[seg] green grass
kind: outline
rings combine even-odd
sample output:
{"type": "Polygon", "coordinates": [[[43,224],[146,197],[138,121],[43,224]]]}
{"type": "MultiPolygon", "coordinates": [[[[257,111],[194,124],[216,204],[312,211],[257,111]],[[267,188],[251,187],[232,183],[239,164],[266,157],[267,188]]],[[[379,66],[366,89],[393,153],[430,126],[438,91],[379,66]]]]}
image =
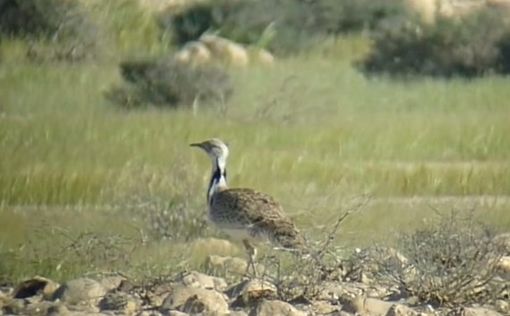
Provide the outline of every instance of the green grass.
{"type": "MultiPolygon", "coordinates": [[[[156,109],[125,111],[108,103],[102,94],[119,80],[115,61],[104,60],[97,64],[34,64],[22,61],[0,63],[0,257],[0,280],[15,280],[35,274],[44,274],[60,279],[92,270],[129,268],[132,273],[163,273],[185,266],[198,266],[204,254],[182,257],[187,245],[184,241],[162,242],[152,236],[147,244],[138,244],[139,230],[149,230],[146,218],[151,211],[142,202],[155,200],[180,202],[185,208],[169,208],[170,212],[187,212],[205,217],[205,190],[210,166],[204,154],[189,148],[188,143],[211,137],[221,137],[229,142],[231,149],[229,176],[231,185],[253,187],[273,194],[304,231],[316,239],[332,223],[351,198],[369,193],[376,201],[352,216],[341,227],[339,246],[359,246],[393,238],[396,233],[418,227],[433,214],[429,205],[441,197],[510,196],[510,116],[508,78],[492,77],[471,81],[426,79],[407,82],[363,78],[349,63],[367,48],[359,38],[347,38],[326,45],[308,54],[277,61],[273,68],[250,67],[235,72],[236,92],[228,103],[226,113],[202,104],[196,115],[184,110],[168,111],[156,109]],[[130,257],[114,262],[101,256],[108,245],[114,253],[130,253],[130,257]],[[102,241],[91,250],[82,245],[91,235],[102,241]],[[405,198],[424,197],[418,203],[407,203],[405,198]],[[114,236],[120,236],[118,244],[108,244],[114,236]],[[74,248],[69,248],[69,241],[80,240],[74,248]]],[[[465,203],[460,206],[454,199],[440,203],[440,209],[477,208],[483,219],[500,231],[510,229],[510,203],[489,204],[465,203]]],[[[20,42],[3,42],[2,51],[17,51],[20,42]]],[[[195,235],[218,236],[213,230],[195,235]]]]}

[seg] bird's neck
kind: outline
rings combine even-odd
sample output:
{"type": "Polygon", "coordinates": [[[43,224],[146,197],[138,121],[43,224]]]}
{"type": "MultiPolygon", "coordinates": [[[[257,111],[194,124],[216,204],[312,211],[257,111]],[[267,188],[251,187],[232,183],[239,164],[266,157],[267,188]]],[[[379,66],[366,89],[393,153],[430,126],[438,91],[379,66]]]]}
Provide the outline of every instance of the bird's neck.
{"type": "Polygon", "coordinates": [[[208,189],[208,193],[207,198],[209,205],[212,201],[212,198],[215,193],[222,190],[227,189],[226,172],[226,163],[225,159],[216,158],[213,163],[212,175],[208,189]]]}

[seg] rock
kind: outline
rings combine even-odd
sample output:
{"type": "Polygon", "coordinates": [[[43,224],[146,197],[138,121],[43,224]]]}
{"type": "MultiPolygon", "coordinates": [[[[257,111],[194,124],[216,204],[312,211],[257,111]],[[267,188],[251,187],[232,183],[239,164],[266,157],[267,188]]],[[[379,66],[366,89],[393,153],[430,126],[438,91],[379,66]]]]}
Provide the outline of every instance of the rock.
{"type": "Polygon", "coordinates": [[[506,256],[510,256],[510,233],[505,233],[497,235],[493,239],[493,241],[502,248],[503,254],[506,256]]]}
{"type": "Polygon", "coordinates": [[[133,314],[140,308],[140,303],[132,297],[126,293],[120,292],[110,292],[112,293],[107,293],[99,303],[99,308],[100,306],[101,311],[119,311],[123,313],[128,315],[133,314]]]}
{"type": "Polygon", "coordinates": [[[61,304],[57,304],[48,308],[46,316],[67,316],[71,315],[70,311],[68,309],[65,305],[61,304]]]}
{"type": "Polygon", "coordinates": [[[306,313],[298,310],[294,307],[288,303],[281,301],[275,300],[269,301],[271,300],[262,300],[257,306],[250,311],[249,316],[270,316],[274,315],[289,316],[306,316],[306,313]]]}
{"type": "Polygon", "coordinates": [[[47,301],[43,301],[41,302],[37,302],[32,304],[28,304],[23,312],[23,314],[25,314],[33,316],[45,316],[49,314],[56,306],[60,306],[63,304],[56,304],[53,302],[47,301]]]}
{"type": "Polygon", "coordinates": [[[401,304],[394,304],[389,310],[386,315],[387,316],[419,316],[419,313],[415,311],[409,307],[401,304]]]}
{"type": "Polygon", "coordinates": [[[505,300],[497,300],[494,305],[497,311],[501,313],[510,315],[510,302],[509,302],[505,300]]]}
{"type": "Polygon", "coordinates": [[[196,288],[179,286],[173,289],[175,290],[164,301],[161,307],[162,310],[177,310],[188,313],[197,313],[210,312],[220,314],[228,312],[228,305],[223,295],[217,291],[200,288],[196,288]]]}
{"type": "Polygon", "coordinates": [[[189,316],[189,314],[183,312],[177,311],[170,311],[164,316],[189,316]]]}
{"type": "Polygon", "coordinates": [[[46,278],[39,276],[34,277],[24,281],[19,284],[14,290],[12,294],[13,298],[26,298],[40,294],[42,294],[43,298],[48,299],[52,296],[59,286],[58,283],[46,278]]]}
{"type": "Polygon", "coordinates": [[[240,283],[231,288],[227,292],[228,296],[234,299],[233,306],[238,307],[242,307],[250,305],[255,303],[263,299],[275,299],[277,296],[277,289],[275,285],[265,280],[259,279],[252,279],[240,283]]]}
{"type": "Polygon", "coordinates": [[[26,306],[25,300],[21,299],[11,299],[5,302],[4,301],[4,305],[2,309],[5,314],[9,315],[13,314],[15,315],[19,315],[25,308],[25,304],[26,306]]]}
{"type": "Polygon", "coordinates": [[[127,281],[125,277],[118,275],[112,275],[99,279],[98,281],[103,287],[107,292],[116,289],[118,289],[121,285],[122,284],[127,281]]]}
{"type": "Polygon", "coordinates": [[[506,256],[501,258],[500,259],[496,266],[497,270],[501,277],[507,280],[510,280],[510,256],[506,256]]]}
{"type": "Polygon", "coordinates": [[[181,277],[180,282],[184,285],[190,287],[208,289],[214,289],[219,291],[223,291],[227,288],[227,284],[225,280],[221,278],[215,277],[210,276],[205,274],[193,271],[186,274],[181,277]]]}
{"type": "Polygon", "coordinates": [[[101,299],[106,293],[104,287],[98,282],[94,280],[87,278],[79,278],[67,282],[60,286],[54,294],[52,298],[54,300],[58,299],[64,302],[69,305],[82,305],[95,306],[101,299]]]}
{"type": "MultiPolygon", "coordinates": [[[[137,314],[135,315],[137,316],[163,316],[163,314],[157,311],[143,311],[137,314]]],[[[174,315],[179,316],[171,313],[175,311],[173,311],[166,314],[165,315],[165,316],[174,315]]],[[[182,313],[180,313],[184,316],[185,316],[188,314],[182,313]]]]}
{"type": "Polygon", "coordinates": [[[460,315],[465,316],[503,316],[503,315],[494,310],[486,308],[480,307],[464,307],[466,308],[462,308],[460,315]]]}
{"type": "Polygon", "coordinates": [[[224,272],[233,274],[242,275],[246,272],[247,266],[247,261],[240,258],[227,256],[226,257],[214,255],[211,255],[206,258],[205,265],[208,270],[213,271],[224,272]]]}
{"type": "Polygon", "coordinates": [[[315,314],[320,315],[326,315],[335,314],[339,312],[340,312],[340,306],[336,305],[332,305],[332,304],[326,301],[313,301],[311,305],[312,310],[315,314]]]}
{"type": "Polygon", "coordinates": [[[237,310],[239,311],[229,311],[231,312],[227,315],[230,316],[247,316],[249,315],[245,312],[241,310],[237,310]]]}
{"type": "Polygon", "coordinates": [[[376,316],[382,316],[386,315],[389,311],[393,304],[393,303],[380,300],[376,298],[367,298],[363,295],[358,295],[353,297],[343,296],[340,300],[342,306],[342,310],[350,313],[357,314],[366,314],[376,316]]]}

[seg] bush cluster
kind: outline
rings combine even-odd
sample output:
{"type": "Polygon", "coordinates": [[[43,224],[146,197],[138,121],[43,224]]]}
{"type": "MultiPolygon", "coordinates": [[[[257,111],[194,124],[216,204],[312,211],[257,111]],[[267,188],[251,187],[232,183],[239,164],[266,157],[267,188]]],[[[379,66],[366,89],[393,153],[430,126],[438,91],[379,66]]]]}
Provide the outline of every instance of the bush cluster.
{"type": "Polygon", "coordinates": [[[233,90],[232,82],[226,70],[214,65],[200,65],[192,66],[171,60],[162,60],[158,61],[127,61],[120,64],[121,75],[125,81],[125,85],[111,89],[107,94],[107,98],[123,107],[130,108],[150,105],[164,107],[178,107],[207,104],[222,103],[229,98],[233,90]]]}
{"type": "Polygon", "coordinates": [[[160,17],[161,25],[173,31],[178,45],[197,38],[204,32],[208,30],[217,30],[224,36],[241,43],[248,44],[268,44],[270,49],[279,53],[291,53],[307,48],[318,42],[323,36],[373,28],[385,19],[400,15],[405,11],[400,0],[382,1],[360,0],[355,1],[345,0],[316,0],[312,1],[292,0],[224,0],[199,4],[177,14],[170,12],[163,13],[160,17]]]}
{"type": "Polygon", "coordinates": [[[18,37],[30,39],[32,43],[27,53],[28,57],[36,59],[65,59],[70,60],[82,59],[93,53],[96,48],[98,33],[96,26],[85,11],[77,1],[63,0],[1,0],[0,5],[0,35],[8,37],[18,37]],[[50,45],[37,45],[36,40],[46,40],[50,45]]]}
{"type": "Polygon", "coordinates": [[[372,33],[373,43],[373,50],[360,64],[360,68],[366,73],[384,73],[392,75],[422,75],[446,77],[458,76],[467,77],[473,77],[493,73],[508,73],[510,69],[510,24],[503,14],[489,9],[485,9],[466,16],[457,18],[438,17],[435,23],[428,24],[416,19],[405,19],[395,20],[377,29],[372,33]]]}

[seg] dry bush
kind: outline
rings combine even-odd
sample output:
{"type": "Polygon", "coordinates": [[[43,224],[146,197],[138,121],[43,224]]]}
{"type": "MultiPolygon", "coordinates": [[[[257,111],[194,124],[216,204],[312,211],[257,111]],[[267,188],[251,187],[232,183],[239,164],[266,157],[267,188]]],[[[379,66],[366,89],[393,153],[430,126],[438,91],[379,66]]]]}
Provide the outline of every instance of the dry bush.
{"type": "Polygon", "coordinates": [[[55,227],[49,229],[45,226],[34,231],[28,240],[17,249],[8,252],[0,253],[0,282],[13,282],[13,276],[18,276],[26,277],[30,275],[41,275],[59,280],[74,277],[81,274],[85,271],[93,273],[120,269],[130,265],[133,252],[143,245],[143,239],[118,234],[88,231],[74,232],[63,228],[55,227]]]}
{"type": "Polygon", "coordinates": [[[455,19],[446,17],[438,17],[435,23],[428,23],[418,19],[409,18],[393,20],[372,32],[373,48],[371,52],[360,64],[360,68],[367,74],[381,73],[397,76],[420,75],[448,77],[456,76],[471,77],[494,73],[509,73],[508,49],[510,37],[509,26],[509,20],[505,14],[491,9],[484,9],[455,19]]]}
{"type": "Polygon", "coordinates": [[[294,54],[313,46],[326,36],[375,28],[381,21],[405,13],[404,7],[401,0],[374,1],[370,0],[317,0],[313,1],[291,0],[241,0],[237,1],[223,0],[197,4],[177,13],[172,10],[162,13],[160,17],[161,25],[167,30],[173,33],[178,45],[196,39],[207,30],[218,30],[225,37],[244,44],[255,44],[262,47],[269,46],[270,50],[279,54],[294,54]]]}
{"type": "Polygon", "coordinates": [[[183,64],[173,60],[164,61],[128,61],[120,64],[121,75],[126,82],[123,86],[113,88],[105,94],[108,99],[125,108],[131,108],[150,105],[162,107],[194,107],[204,104],[208,105],[215,104],[223,105],[233,92],[233,85],[229,75],[223,68],[213,65],[191,65],[183,64]]]}
{"type": "Polygon", "coordinates": [[[75,1],[63,0],[1,0],[0,5],[0,34],[9,37],[18,37],[30,39],[30,44],[26,56],[36,61],[51,60],[78,61],[86,58],[93,57],[98,49],[99,31],[97,27],[81,4],[75,1]]]}
{"type": "Polygon", "coordinates": [[[268,280],[276,286],[278,297],[285,301],[290,301],[299,299],[310,300],[316,298],[320,295],[324,281],[336,281],[340,280],[342,260],[341,249],[334,244],[339,230],[344,220],[354,213],[360,211],[369,201],[369,197],[363,196],[352,201],[341,210],[336,222],[326,231],[323,236],[316,241],[307,240],[305,250],[299,251],[289,251],[279,255],[272,253],[262,259],[261,262],[265,268],[263,278],[268,280]]]}
{"type": "Polygon", "coordinates": [[[463,218],[459,212],[453,212],[447,215],[442,215],[438,223],[422,228],[411,234],[405,234],[400,237],[400,249],[405,259],[399,261],[396,256],[384,256],[377,249],[368,261],[376,266],[376,281],[392,286],[398,287],[403,295],[412,296],[418,299],[418,302],[435,306],[455,306],[471,304],[487,304],[501,298],[508,284],[498,277],[497,265],[502,255],[501,246],[493,241],[493,234],[483,225],[475,221],[472,213],[463,218]]]}

